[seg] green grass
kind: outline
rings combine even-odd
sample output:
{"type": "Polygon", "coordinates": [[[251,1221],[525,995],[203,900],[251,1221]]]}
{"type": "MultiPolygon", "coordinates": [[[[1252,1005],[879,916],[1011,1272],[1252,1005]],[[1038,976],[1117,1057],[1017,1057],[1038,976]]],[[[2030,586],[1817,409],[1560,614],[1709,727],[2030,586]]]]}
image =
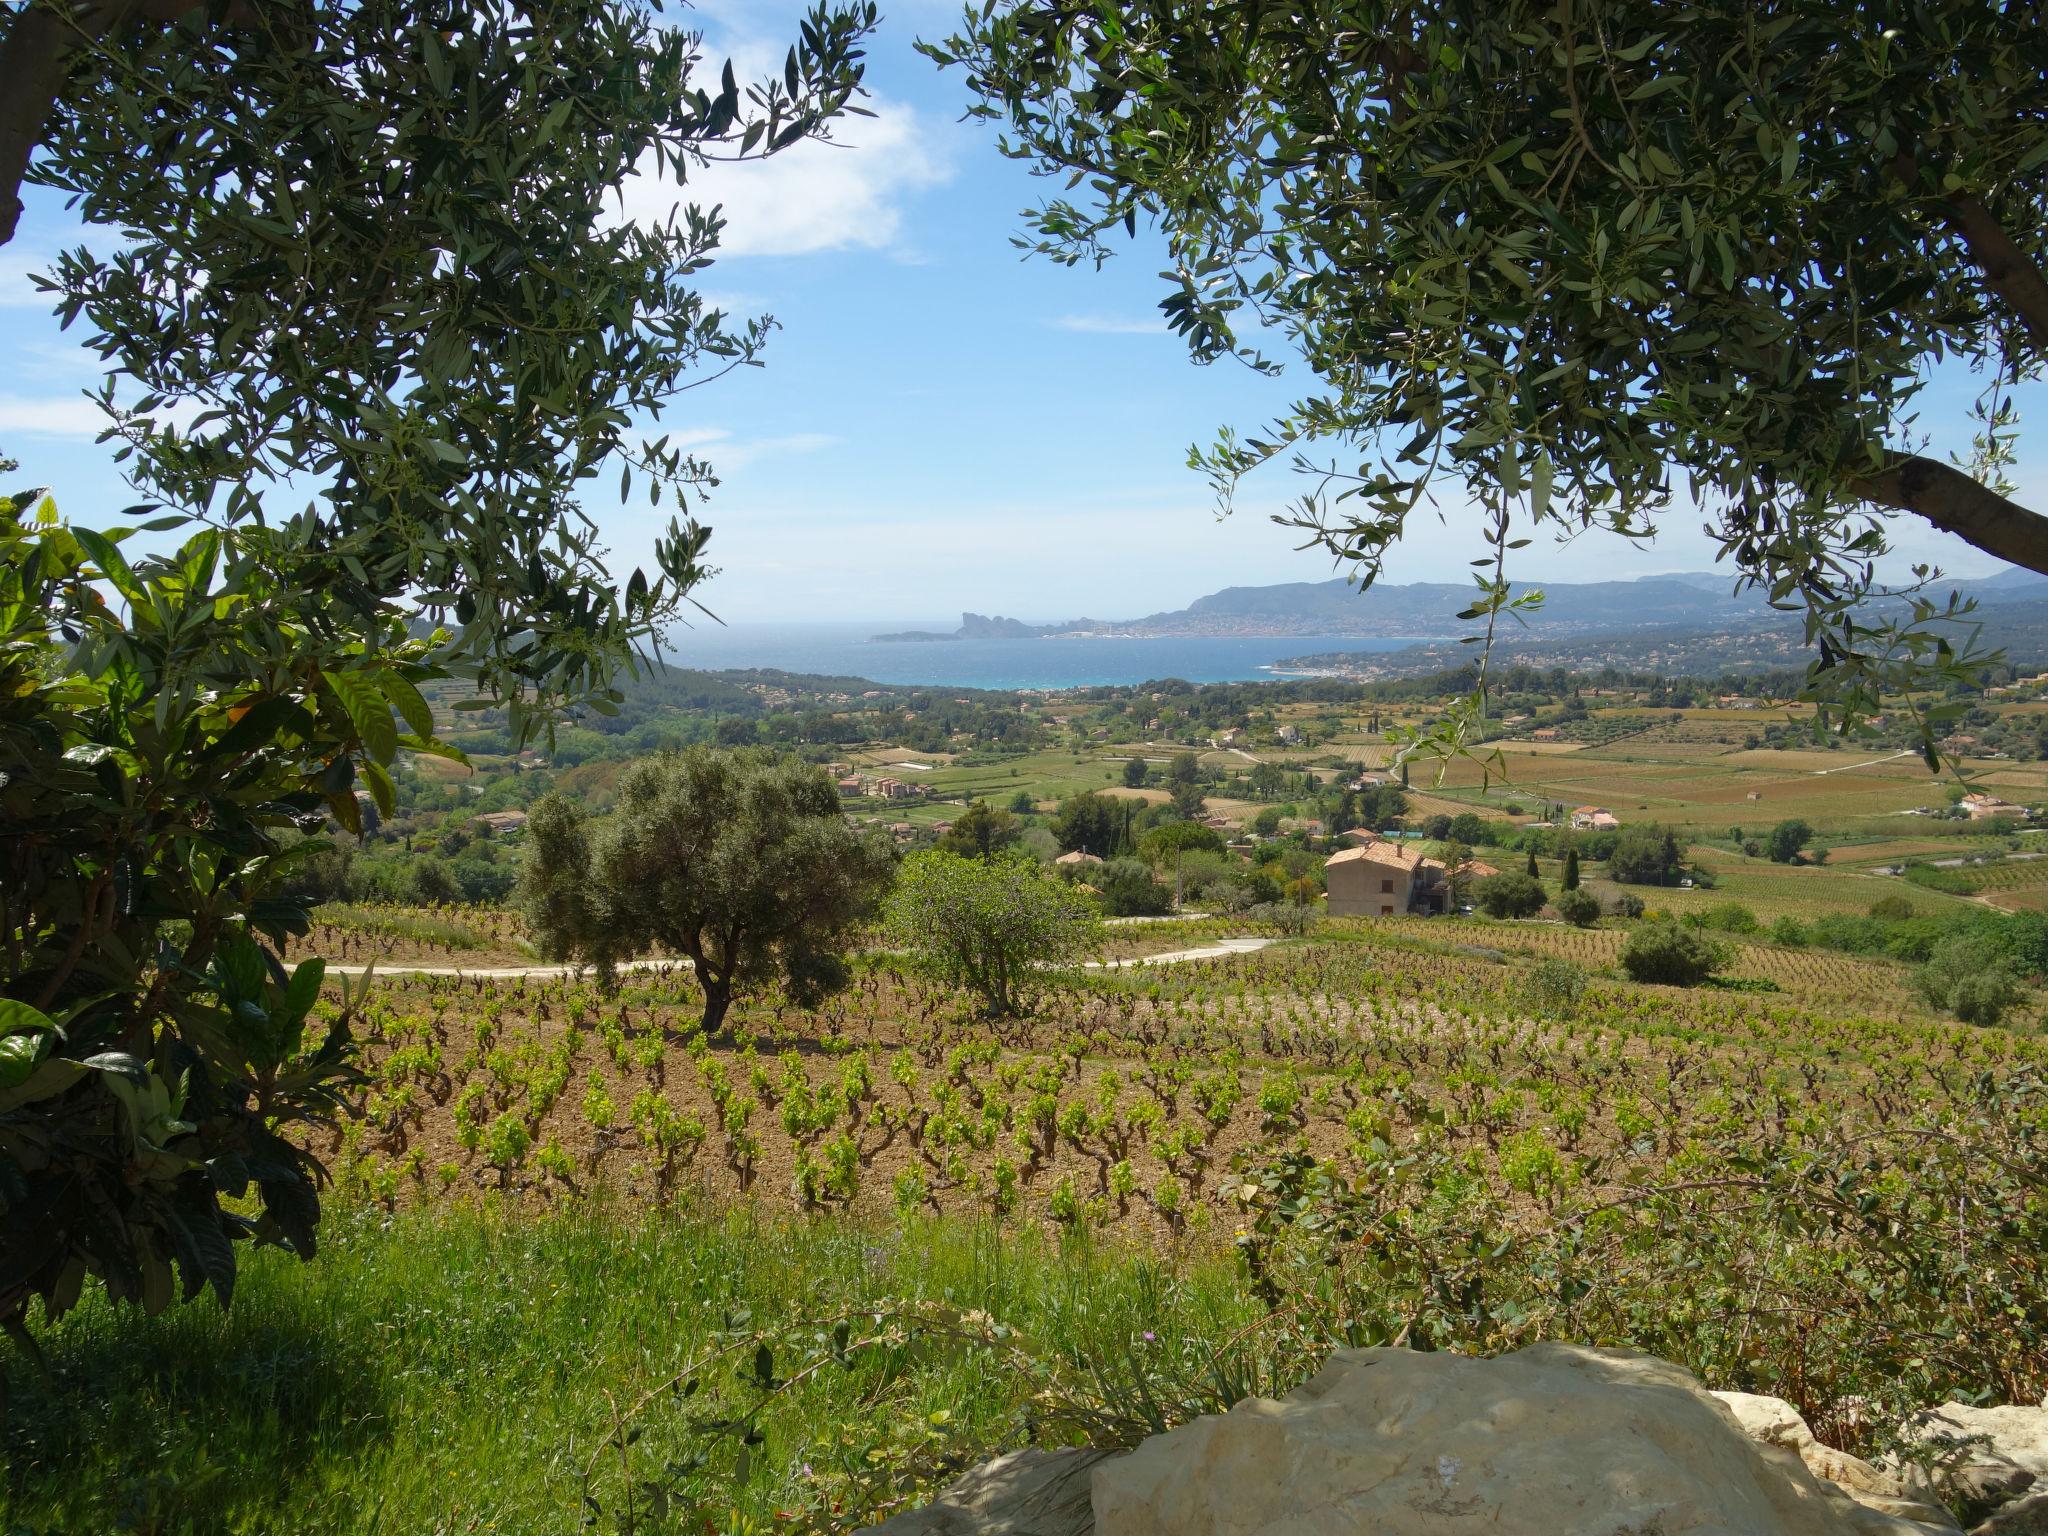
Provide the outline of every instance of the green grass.
{"type": "MultiPolygon", "coordinates": [[[[1161,1339],[1218,1339],[1248,1316],[1227,1263],[1163,1266],[1152,1258],[957,1225],[862,1226],[842,1218],[809,1223],[741,1215],[628,1213],[595,1201],[551,1214],[468,1208],[394,1216],[362,1211],[329,1219],[326,1250],[309,1266],[274,1253],[249,1254],[231,1311],[206,1298],[149,1320],[92,1296],[43,1337],[50,1375],[8,1357],[0,1532],[296,1533],[571,1532],[582,1524],[582,1468],[609,1430],[612,1409],[676,1374],[715,1345],[723,1328],[773,1327],[894,1296],[985,1309],[1034,1348],[1075,1360],[1116,1357],[1149,1329],[1161,1339]]],[[[774,1405],[747,1483],[734,1483],[734,1446],[720,1445],[696,1480],[710,1521],[658,1529],[765,1530],[774,1510],[818,1508],[843,1495],[851,1519],[1027,1436],[1018,1414],[1033,1380],[975,1350],[901,1353],[884,1368],[827,1369],[774,1405]]],[[[728,1359],[702,1370],[703,1391],[688,1401],[662,1396],[632,1451],[639,1476],[705,1443],[685,1429],[685,1414],[753,1402],[728,1359]]],[[[616,1509],[617,1453],[600,1457],[600,1501],[616,1509]]]]}

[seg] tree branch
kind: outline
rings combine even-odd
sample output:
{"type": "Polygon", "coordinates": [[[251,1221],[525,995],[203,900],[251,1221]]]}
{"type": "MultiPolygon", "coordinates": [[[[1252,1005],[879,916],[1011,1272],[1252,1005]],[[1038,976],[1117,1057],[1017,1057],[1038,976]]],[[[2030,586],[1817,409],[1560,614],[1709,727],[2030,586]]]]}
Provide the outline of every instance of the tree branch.
{"type": "Polygon", "coordinates": [[[40,0],[19,11],[0,49],[0,246],[12,240],[21,214],[20,185],[58,97],[68,79],[74,56],[85,46],[119,30],[144,9],[144,0],[82,0],[74,6],[40,0]]]}
{"type": "Polygon", "coordinates": [[[2005,561],[2048,575],[2048,517],[2001,496],[1950,465],[1920,456],[1902,456],[1881,472],[1851,480],[1848,490],[1862,500],[1916,514],[1930,523],[2005,561]]]}
{"type": "Polygon", "coordinates": [[[1943,223],[1959,236],[1982,273],[1986,285],[2013,309],[2037,344],[2048,349],[2048,277],[2014,240],[1985,203],[1974,195],[1958,194],[1944,198],[1938,206],[1943,223]]]}

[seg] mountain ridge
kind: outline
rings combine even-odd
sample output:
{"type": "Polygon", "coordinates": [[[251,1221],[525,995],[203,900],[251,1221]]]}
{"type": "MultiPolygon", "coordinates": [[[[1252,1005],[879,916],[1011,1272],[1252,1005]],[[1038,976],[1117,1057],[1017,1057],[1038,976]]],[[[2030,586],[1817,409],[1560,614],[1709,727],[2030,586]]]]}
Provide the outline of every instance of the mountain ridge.
{"type": "MultiPolygon", "coordinates": [[[[1383,584],[1361,591],[1344,577],[1322,581],[1227,587],[1197,598],[1185,607],[1118,622],[1085,618],[1045,623],[965,612],[956,631],[906,631],[872,636],[883,642],[1077,637],[1081,636],[1290,638],[1294,637],[1452,639],[1473,629],[1473,622],[1459,617],[1478,595],[1475,586],[1446,582],[1383,584]]],[[[1784,623],[1786,618],[1753,593],[1735,594],[1733,578],[1720,572],[1682,572],[1596,582],[1510,583],[1516,595],[1540,589],[1546,601],[1513,621],[1517,632],[1541,638],[1707,628],[1744,632],[1784,623]]],[[[1994,575],[1941,584],[1991,604],[2048,596],[2048,578],[2016,567],[1994,575]]]]}

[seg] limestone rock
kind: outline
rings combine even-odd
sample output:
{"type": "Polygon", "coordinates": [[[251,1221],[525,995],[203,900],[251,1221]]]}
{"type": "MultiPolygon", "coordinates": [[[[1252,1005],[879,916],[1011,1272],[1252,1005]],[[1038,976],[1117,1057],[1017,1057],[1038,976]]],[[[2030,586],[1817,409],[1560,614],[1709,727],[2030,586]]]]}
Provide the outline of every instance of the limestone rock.
{"type": "Polygon", "coordinates": [[[1751,1439],[1761,1443],[1781,1446],[1799,1452],[1816,1443],[1809,1427],[1796,1409],[1782,1398],[1736,1391],[1714,1391],[1709,1394],[1731,1410],[1745,1434],[1751,1439]]]}
{"type": "Polygon", "coordinates": [[[1910,1520],[1934,1530],[1960,1532],[1961,1528],[1942,1504],[1940,1493],[1927,1480],[1910,1476],[1907,1469],[1878,1466],[1818,1442],[1798,1411],[1783,1399],[1750,1393],[1717,1391],[1710,1394],[1732,1412],[1745,1433],[1753,1440],[1795,1452],[1812,1475],[1838,1486],[1863,1507],[1883,1516],[1910,1520]]]}
{"type": "Polygon", "coordinates": [[[1969,1449],[1986,1451],[2033,1474],[2036,1482],[2048,1482],[2048,1407],[2010,1406],[1982,1408],[1951,1402],[1917,1415],[1906,1426],[1910,1438],[1967,1445],[1969,1449]]]}
{"type": "MultiPolygon", "coordinates": [[[[2048,1492],[2048,1409],[2032,1407],[1977,1408],[1954,1402],[1918,1414],[1904,1426],[1905,1436],[1933,1456],[1924,1473],[1951,1504],[1969,1515],[1999,1515],[2016,1501],[2048,1492]]],[[[2021,1515],[2014,1531],[2029,1529],[2029,1520],[2048,1532],[2048,1516],[2038,1509],[2021,1515]]]]}
{"type": "Polygon", "coordinates": [[[1043,1450],[1031,1448],[1007,1454],[968,1471],[927,1507],[899,1514],[856,1536],[1089,1536],[1094,1527],[1090,1506],[1089,1471],[1103,1460],[1103,1453],[1073,1449],[1043,1450]]]}
{"type": "Polygon", "coordinates": [[[1748,1440],[1732,1417],[1685,1370],[1649,1356],[1542,1343],[1492,1360],[1391,1349],[1339,1351],[1311,1381],[1281,1401],[1253,1399],[1160,1436],[1093,1472],[1096,1536],[1454,1536],[1595,1536],[1655,1532],[1662,1536],[1924,1536],[1942,1528],[1862,1505],[1809,1471],[1793,1448],[1748,1440]]]}
{"type": "Polygon", "coordinates": [[[1970,1530],[1970,1536],[2048,1536],[2048,1491],[2026,1495],[2000,1508],[1970,1530]]]}

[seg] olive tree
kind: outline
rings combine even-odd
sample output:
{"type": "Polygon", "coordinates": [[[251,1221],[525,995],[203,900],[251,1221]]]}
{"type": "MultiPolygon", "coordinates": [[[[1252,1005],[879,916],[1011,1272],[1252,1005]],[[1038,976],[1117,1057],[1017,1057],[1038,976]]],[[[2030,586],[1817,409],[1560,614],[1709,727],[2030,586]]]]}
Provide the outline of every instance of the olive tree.
{"type": "MultiPolygon", "coordinates": [[[[1926,0],[1893,25],[1822,0],[1674,7],[1627,0],[1008,0],[969,7],[954,36],[920,46],[965,75],[977,114],[1001,124],[1005,151],[1059,182],[1020,243],[1067,264],[1103,261],[1144,222],[1162,231],[1170,254],[1162,318],[1201,363],[1230,357],[1275,374],[1284,345],[1310,379],[1295,405],[1267,428],[1195,452],[1225,497],[1253,467],[1290,455],[1314,487],[1283,519],[1372,580],[1413,520],[1469,506],[1479,584],[1471,616],[1488,620],[1541,598],[1509,587],[1509,554],[1530,536],[1598,528],[1643,540],[1666,514],[1704,515],[1738,584],[1805,616],[1824,721],[1867,708],[1875,696],[1969,671],[1956,602],[1920,585],[1901,602],[1868,603],[1894,520],[1915,517],[2000,559],[2048,572],[2048,517],[2014,498],[2012,387],[2048,365],[2048,32],[2007,7],[1970,0],[1926,0]],[[1976,368],[1975,450],[1955,461],[1925,453],[1922,391],[1937,361],[1976,368]]],[[[1457,751],[1485,719],[1475,699],[1431,743],[1457,751]]]]}
{"type": "Polygon", "coordinates": [[[558,795],[545,796],[530,813],[519,897],[530,930],[548,957],[593,963],[606,986],[614,985],[619,962],[658,949],[687,960],[702,992],[702,1028],[718,1032],[735,997],[772,980],[801,1005],[813,1005],[848,979],[844,950],[856,926],[874,913],[894,871],[894,852],[847,822],[829,776],[795,757],[698,747],[639,760],[622,775],[612,810],[592,817],[558,795]]]}
{"type": "Polygon", "coordinates": [[[776,77],[744,90],[729,69],[706,80],[698,40],[627,0],[485,6],[401,0],[27,0],[0,15],[0,242],[17,234],[24,182],[66,193],[90,235],[40,279],[51,303],[103,362],[107,428],[139,503],[92,526],[66,520],[46,488],[8,484],[0,498],[0,1325],[20,1334],[31,1299],[60,1314],[92,1279],[151,1308],[209,1285],[228,1298],[238,1237],[314,1252],[322,1170],[293,1126],[344,1107],[352,998],[316,1023],[319,967],[284,968],[280,941],[309,927],[287,878],[330,823],[359,828],[361,795],[389,815],[404,753],[447,752],[431,691],[509,707],[516,734],[563,706],[614,707],[617,670],[675,619],[702,573],[707,530],[686,514],[670,524],[648,569],[612,572],[577,498],[627,475],[681,511],[710,484],[709,467],[629,426],[691,385],[758,358],[767,324],[732,326],[692,286],[719,243],[716,214],[692,210],[659,225],[620,222],[606,207],[633,173],[771,153],[818,132],[855,101],[871,4],[819,6],[776,77]]]}
{"type": "Polygon", "coordinates": [[[1099,919],[1085,895],[1042,874],[1034,862],[1023,857],[999,857],[985,862],[934,848],[907,858],[887,912],[890,930],[926,968],[978,994],[991,1015],[1009,1015],[1021,1011],[1026,987],[1035,971],[1067,961],[1086,950],[1099,937],[1099,919]]]}

